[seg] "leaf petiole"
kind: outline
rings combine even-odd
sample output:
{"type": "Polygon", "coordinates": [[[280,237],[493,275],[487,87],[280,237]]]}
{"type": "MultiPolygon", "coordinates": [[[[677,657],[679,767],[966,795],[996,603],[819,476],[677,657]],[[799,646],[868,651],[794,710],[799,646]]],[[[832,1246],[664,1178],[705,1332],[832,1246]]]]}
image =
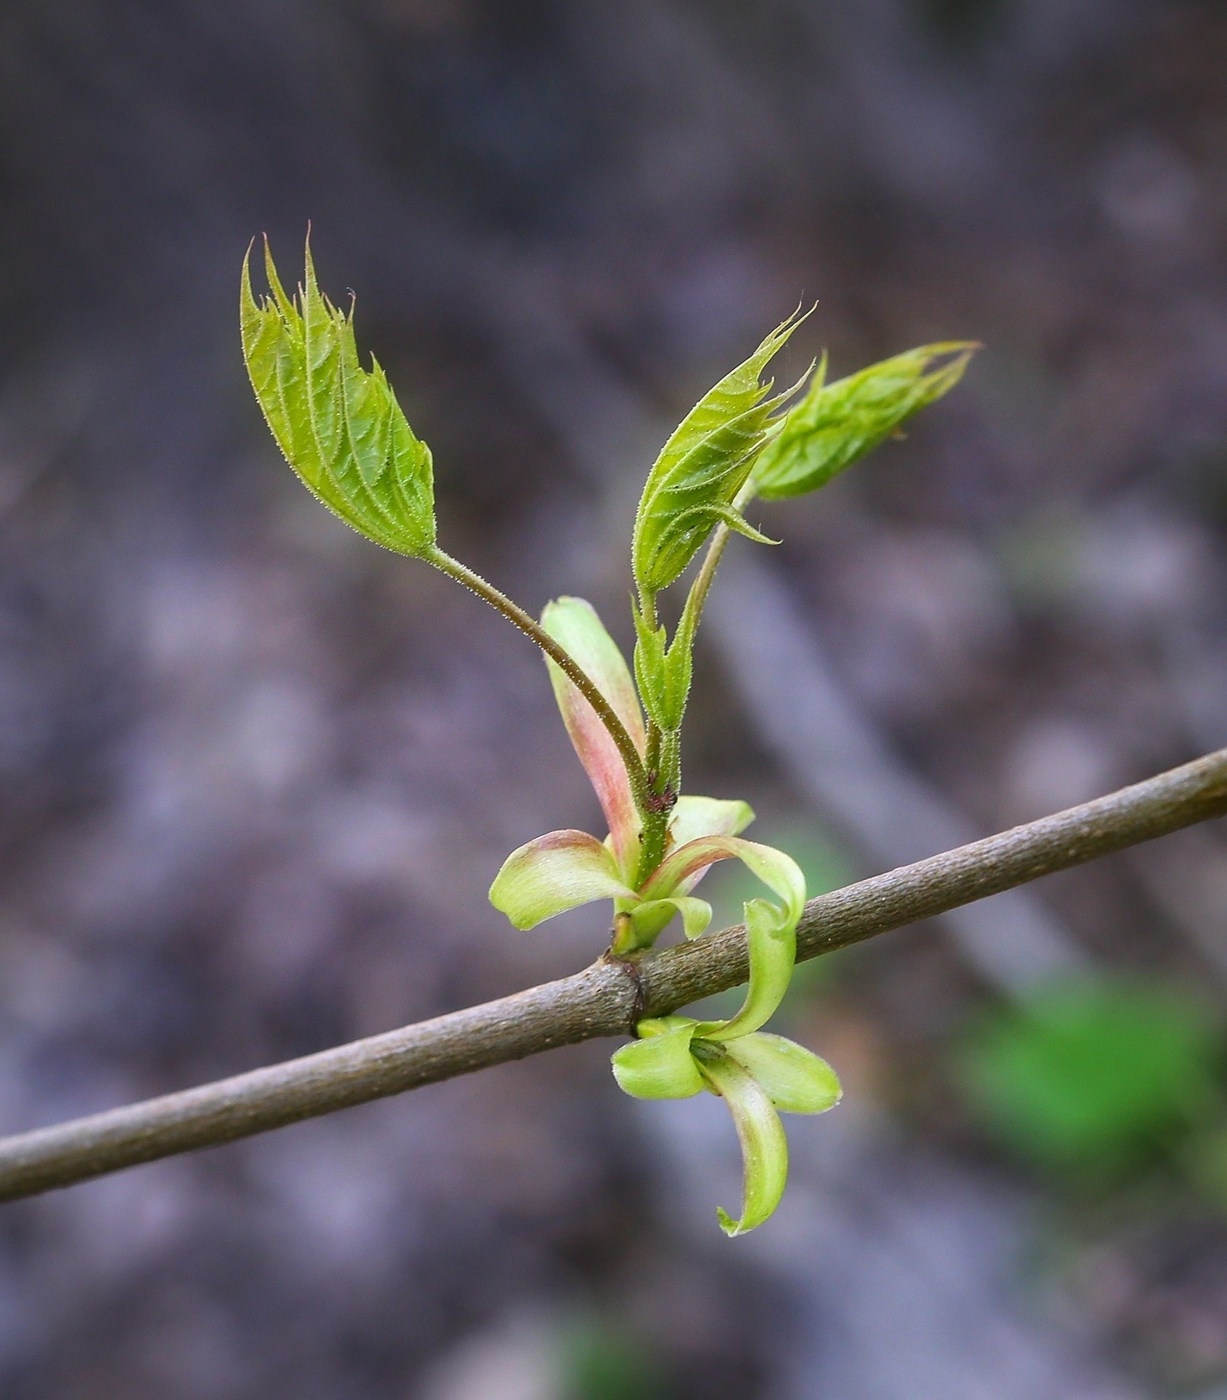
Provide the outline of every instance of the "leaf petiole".
{"type": "Polygon", "coordinates": [[[651,813],[651,787],[647,770],[627,729],[601,691],[565,649],[529,614],[489,582],[435,545],[431,545],[421,557],[452,579],[460,583],[493,607],[524,633],[556,664],[590,704],[612,739],[625,765],[637,808],[646,824],[651,813]]]}

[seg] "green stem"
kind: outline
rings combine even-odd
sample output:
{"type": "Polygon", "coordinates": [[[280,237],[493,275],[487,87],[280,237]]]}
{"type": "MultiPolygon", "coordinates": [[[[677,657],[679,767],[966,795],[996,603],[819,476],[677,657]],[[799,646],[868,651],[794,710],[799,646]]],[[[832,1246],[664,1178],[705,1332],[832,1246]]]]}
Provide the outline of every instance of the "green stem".
{"type": "MultiPolygon", "coordinates": [[[[684,607],[683,621],[690,624],[692,632],[696,630],[707,596],[731,532],[728,526],[722,524],[717,527],[711,540],[697,576],[692,585],[684,607]]],[[[752,476],[733,500],[733,508],[741,513],[754,497],[755,488],[752,476]]]]}
{"type": "MultiPolygon", "coordinates": [[[[638,861],[632,883],[635,888],[641,888],[663,860],[671,805],[664,800],[669,781],[662,752],[664,735],[649,709],[646,715],[645,767],[647,775],[647,802],[641,810],[642,823],[638,861]]],[[[656,593],[639,589],[639,613],[650,629],[657,627],[656,593]]]]}
{"type": "Polygon", "coordinates": [[[563,671],[593,708],[615,744],[625,765],[638,810],[646,825],[651,814],[650,787],[647,770],[627,729],[599,689],[562,646],[526,612],[482,577],[433,545],[424,559],[487,602],[522,631],[563,671]]]}
{"type": "Polygon", "coordinates": [[[639,858],[633,884],[636,889],[641,888],[661,864],[664,856],[671,807],[665,804],[662,794],[656,794],[656,804],[645,817],[641,831],[639,858]]]}
{"type": "MultiPolygon", "coordinates": [[[[675,797],[680,787],[680,731],[675,730],[666,735],[649,715],[646,764],[652,794],[657,800],[651,811],[644,814],[639,863],[636,875],[636,887],[640,887],[655,870],[664,856],[670,807],[663,805],[666,793],[672,792],[675,797]]],[[[687,598],[675,637],[688,631],[691,646],[711,584],[727,543],[730,532],[728,526],[720,525],[716,530],[687,598]]],[[[641,593],[640,610],[652,627],[656,624],[655,595],[641,593]]],[[[755,495],[753,484],[748,481],[734,500],[734,507],[740,511],[755,495]]]]}

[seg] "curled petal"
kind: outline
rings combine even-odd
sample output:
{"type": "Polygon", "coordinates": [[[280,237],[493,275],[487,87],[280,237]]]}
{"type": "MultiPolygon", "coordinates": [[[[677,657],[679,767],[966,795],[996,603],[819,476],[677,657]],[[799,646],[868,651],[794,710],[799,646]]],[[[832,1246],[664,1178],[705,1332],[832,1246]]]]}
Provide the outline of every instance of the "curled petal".
{"type": "Polygon", "coordinates": [[[678,896],[639,904],[629,914],[635,930],[637,947],[649,947],[678,912],[682,915],[684,932],[687,939],[697,938],[707,929],[712,917],[712,907],[707,902],[694,897],[678,896]]]}
{"type": "MultiPolygon", "coordinates": [[[[698,796],[685,795],[679,798],[672,812],[669,827],[670,849],[676,849],[698,838],[714,835],[737,836],[754,820],[754,813],[749,804],[738,800],[724,800],[698,796]]],[[[680,892],[687,893],[699,882],[708,867],[702,867],[682,881],[678,888],[680,892]]]]}
{"type": "Polygon", "coordinates": [[[762,899],[747,901],[744,907],[749,961],[749,980],[745,999],[741,1008],[733,1017],[725,1021],[704,1023],[700,1034],[723,1042],[746,1035],[759,1029],[775,1012],[787,991],[795,961],[795,921],[790,922],[777,907],[762,899]]]}
{"type": "Polygon", "coordinates": [[[724,1047],[726,1053],[754,1078],[779,1111],[814,1115],[826,1111],[839,1102],[842,1091],[834,1070],[821,1058],[791,1040],[770,1033],[756,1032],[733,1040],[724,1047]]]}
{"type": "Polygon", "coordinates": [[[724,1098],[732,1115],[742,1149],[744,1180],[741,1218],[735,1221],[722,1209],[718,1211],[721,1227],[729,1237],[744,1234],[769,1218],[779,1203],[786,1185],[788,1166],[788,1147],[783,1127],[767,1093],[743,1067],[725,1053],[701,1060],[701,1072],[714,1091],[724,1098]]]}
{"type": "Polygon", "coordinates": [[[692,1097],[706,1087],[691,1053],[691,1042],[697,1022],[685,1017],[668,1017],[640,1022],[638,1029],[642,1038],[620,1048],[612,1057],[613,1072],[620,1087],[631,1096],[647,1099],[667,1099],[692,1097]]]}
{"type": "Polygon", "coordinates": [[[673,907],[682,917],[684,934],[687,939],[697,938],[706,930],[712,919],[712,906],[702,899],[685,896],[675,896],[662,903],[673,907]]]}
{"type": "MultiPolygon", "coordinates": [[[[623,760],[606,728],[589,703],[555,663],[547,659],[551,682],[568,734],[596,792],[609,827],[614,851],[622,870],[631,871],[638,854],[639,820],[623,760]]],[[[642,715],[627,663],[590,604],[580,598],[564,597],[549,603],[542,614],[542,626],[572,657],[598,688],[627,730],[641,755],[646,745],[642,715]]]]}
{"type": "Polygon", "coordinates": [[[736,837],[711,836],[693,840],[670,854],[642,890],[644,900],[666,898],[696,872],[719,860],[737,857],[782,900],[781,906],[762,899],[749,900],[745,906],[750,976],[746,999],[740,1011],[728,1021],[704,1023],[700,1035],[722,1040],[751,1033],[764,1024],[782,1000],[790,979],[795,957],[795,931],[805,900],[805,878],[794,860],[783,852],[736,837]]]}
{"type": "Polygon", "coordinates": [[[644,900],[668,897],[683,887],[691,887],[696,877],[717,861],[733,858],[740,859],[756,876],[784,901],[783,912],[795,924],[804,905],[805,893],[804,876],[792,858],[772,848],[734,836],[712,835],[691,840],[671,851],[639,893],[644,900]]]}
{"type": "Polygon", "coordinates": [[[611,850],[587,833],[575,830],[562,830],[543,835],[515,850],[505,861],[489,891],[490,902],[518,928],[526,929],[567,910],[598,899],[633,897],[633,892],[624,884],[611,850]]]}

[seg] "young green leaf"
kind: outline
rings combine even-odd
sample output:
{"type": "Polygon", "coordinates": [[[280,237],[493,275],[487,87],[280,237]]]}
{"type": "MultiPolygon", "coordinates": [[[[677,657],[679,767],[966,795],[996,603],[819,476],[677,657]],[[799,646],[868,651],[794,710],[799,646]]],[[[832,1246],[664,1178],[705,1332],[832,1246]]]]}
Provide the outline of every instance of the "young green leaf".
{"type": "Polygon", "coordinates": [[[241,289],[241,324],[244,355],[254,392],[276,441],[293,469],[312,493],[353,528],[384,547],[408,555],[427,555],[435,541],[432,460],[429,448],[414,436],[381,367],[373,359],[370,372],[360,367],[351,317],[335,308],[319,290],[308,244],[304,282],[294,300],[283,289],[266,242],[265,268],[271,294],[257,301],[251,288],[250,251],[244,260],[241,289]]]}
{"type": "Polygon", "coordinates": [[[753,474],[756,493],[768,500],[805,494],[819,488],[893,434],[906,419],[944,395],[958,383],[977,345],[972,342],[951,342],[926,345],[868,367],[852,376],[825,384],[825,358],[804,397],[788,413],[779,432],[758,457],[753,474]]]}
{"type": "Polygon", "coordinates": [[[792,316],[769,334],[750,358],[727,375],[700,400],[667,441],[649,475],[637,510],[632,547],[633,572],[642,597],[646,597],[674,582],[720,522],[760,542],[771,542],[750,527],[734,508],[733,501],[752,470],[757,457],[780,427],[771,417],[792,391],[768,399],[772,384],[759,382],[763,369],[795,330],[800,318],[792,316]]]}
{"type": "Polygon", "coordinates": [[[779,1203],[786,1185],[788,1168],[788,1147],[783,1127],[767,1093],[743,1067],[725,1053],[700,1060],[700,1071],[716,1092],[723,1097],[731,1112],[742,1150],[744,1177],[742,1214],[736,1222],[723,1209],[717,1210],[721,1228],[731,1237],[746,1233],[769,1218],[779,1203]]]}

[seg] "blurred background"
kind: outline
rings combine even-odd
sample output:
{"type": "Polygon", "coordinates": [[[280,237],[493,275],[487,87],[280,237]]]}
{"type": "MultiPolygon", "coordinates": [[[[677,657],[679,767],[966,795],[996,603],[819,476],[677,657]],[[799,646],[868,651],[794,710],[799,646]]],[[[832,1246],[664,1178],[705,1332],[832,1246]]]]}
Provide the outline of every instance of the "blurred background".
{"type": "MultiPolygon", "coordinates": [[[[819,303],[778,368],[793,377],[825,347],[836,376],[921,342],[967,336],[987,345],[956,393],[819,496],[760,512],[778,550],[735,542],[700,641],[687,787],[755,804],[760,835],[797,852],[816,891],[1090,797],[1227,742],[1227,19],[1217,0],[625,0],[120,0],[9,0],[0,15],[0,1130],[13,1131],[207,1080],[458,1007],[581,967],[604,946],[599,909],[519,935],[486,904],[485,889],[508,849],[545,830],[599,820],[529,644],[453,584],[364,542],[314,504],[279,460],[245,382],[236,329],[239,260],[262,229],[292,277],[309,219],[323,287],[356,294],[360,345],[377,353],[436,462],[442,542],[534,610],[562,591],[588,596],[629,645],[627,534],[646,466],[687,407],[800,301],[819,303]]],[[[743,1241],[720,1236],[714,1207],[737,1204],[739,1152],[720,1103],[636,1104],[615,1090],[605,1043],[573,1048],[222,1149],[148,1167],[0,1211],[0,1391],[16,1400],[741,1400],[1084,1400],[1227,1396],[1227,841],[1211,825],[803,968],[781,1021],[842,1072],[846,1102],[829,1116],[792,1121],[793,1183],[776,1219],[743,1241]]]]}

